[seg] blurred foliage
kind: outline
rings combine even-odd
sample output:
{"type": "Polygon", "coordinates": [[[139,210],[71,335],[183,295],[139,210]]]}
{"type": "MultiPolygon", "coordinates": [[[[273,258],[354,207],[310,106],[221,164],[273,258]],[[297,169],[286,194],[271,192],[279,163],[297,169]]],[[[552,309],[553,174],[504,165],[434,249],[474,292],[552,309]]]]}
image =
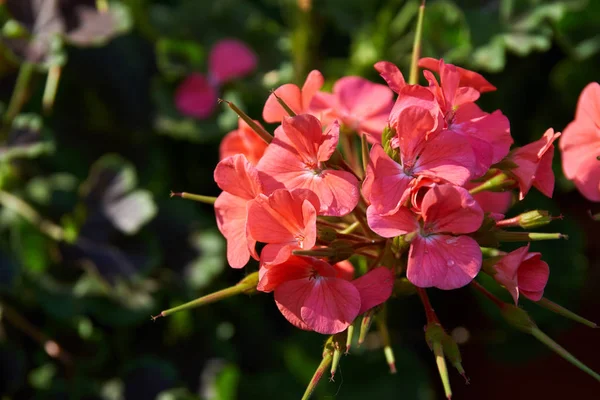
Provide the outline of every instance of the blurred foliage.
{"type": "MultiPolygon", "coordinates": [[[[209,48],[219,39],[231,37],[245,41],[259,56],[259,67],[253,75],[224,85],[219,93],[257,119],[270,89],[288,81],[301,82],[313,67],[322,70],[329,86],[342,75],[357,74],[380,82],[371,65],[380,60],[390,60],[407,73],[419,0],[313,0],[311,12],[302,11],[293,0],[182,0],[58,1],[6,0],[0,3],[0,109],[3,114],[0,138],[0,394],[7,399],[210,399],[299,398],[318,363],[324,338],[294,329],[279,314],[270,295],[234,299],[151,323],[150,315],[239,281],[245,272],[226,267],[224,241],[216,229],[211,207],[168,198],[169,189],[216,195],[219,191],[212,179],[220,139],[237,125],[237,115],[222,107],[209,119],[200,121],[179,114],[173,102],[174,92],[184,77],[193,72],[206,73],[209,48]]],[[[484,95],[480,105],[488,111],[500,108],[510,119],[513,136],[519,145],[539,137],[548,126],[560,130],[572,119],[578,95],[587,82],[597,80],[600,61],[600,2],[589,0],[441,0],[428,2],[424,22],[423,54],[483,72],[499,91],[484,95]]],[[[424,317],[415,296],[394,300],[388,312],[399,374],[390,376],[377,339],[343,359],[336,381],[319,385],[315,398],[353,399],[402,397],[421,400],[440,398],[434,363],[423,336],[424,317]]],[[[569,234],[567,243],[534,243],[532,251],[541,251],[552,272],[546,293],[549,298],[577,311],[579,303],[599,305],[598,283],[584,277],[598,270],[599,253],[592,251],[598,230],[581,216],[590,207],[563,177],[556,153],[557,195],[552,200],[533,193],[510,214],[541,207],[566,217],[549,228],[569,234]]],[[[431,295],[445,326],[471,328],[472,341],[464,350],[485,348],[484,365],[465,365],[467,371],[496,363],[521,363],[547,353],[529,338],[506,327],[490,304],[466,290],[431,295]]],[[[550,335],[562,333],[572,325],[528,302],[524,306],[550,335]]],[[[508,294],[482,279],[494,293],[508,300],[508,294]]],[[[488,376],[489,384],[498,386],[499,378],[488,376]]],[[[492,398],[471,392],[468,398],[492,398]]]]}

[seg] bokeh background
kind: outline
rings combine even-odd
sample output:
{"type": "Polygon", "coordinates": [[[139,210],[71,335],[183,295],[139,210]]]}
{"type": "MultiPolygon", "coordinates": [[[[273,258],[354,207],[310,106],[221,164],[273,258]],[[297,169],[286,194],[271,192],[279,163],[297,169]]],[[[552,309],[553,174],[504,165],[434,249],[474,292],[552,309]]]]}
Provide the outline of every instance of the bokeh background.
{"type": "MultiPolygon", "coordinates": [[[[419,0],[119,0],[1,0],[0,102],[3,117],[0,133],[0,398],[5,399],[156,399],[164,400],[299,399],[319,362],[324,336],[295,329],[277,311],[271,294],[235,298],[152,322],[149,315],[237,282],[257,266],[251,263],[244,271],[229,269],[224,258],[225,243],[217,231],[211,206],[168,197],[170,190],[216,195],[220,192],[212,180],[220,138],[237,127],[237,115],[220,106],[203,121],[181,115],[173,103],[175,90],[188,74],[207,71],[207,56],[212,45],[225,37],[243,40],[259,57],[256,72],[222,86],[220,95],[259,119],[269,90],[288,82],[302,83],[310,69],[322,70],[328,88],[343,75],[360,75],[383,84],[372,67],[379,60],[393,61],[407,74],[419,0]],[[99,16],[96,8],[108,5],[108,13],[99,16]]],[[[517,145],[539,138],[549,126],[560,132],[573,118],[578,95],[587,83],[600,80],[600,2],[592,0],[428,0],[424,22],[423,53],[483,73],[499,90],[484,95],[479,103],[488,113],[499,108],[509,119],[517,145]]],[[[599,384],[526,335],[513,330],[502,321],[494,307],[467,287],[453,292],[429,291],[435,308],[448,332],[463,332],[462,355],[470,386],[451,370],[454,399],[594,398],[599,384]]],[[[315,399],[442,399],[443,395],[433,356],[424,340],[425,317],[417,296],[393,299],[387,313],[399,373],[390,376],[379,342],[375,337],[343,359],[334,383],[324,378],[314,394],[315,399]]],[[[532,251],[540,251],[552,270],[545,296],[592,320],[600,321],[600,226],[587,212],[600,212],[600,205],[587,202],[562,175],[558,150],[554,160],[557,183],[553,200],[534,191],[508,214],[540,208],[565,217],[546,228],[568,234],[568,241],[532,243],[532,251]]],[[[523,303],[542,329],[595,370],[600,370],[599,331],[576,325],[527,301],[523,303]]],[[[497,295],[509,301],[508,294],[496,289],[497,295]]]]}

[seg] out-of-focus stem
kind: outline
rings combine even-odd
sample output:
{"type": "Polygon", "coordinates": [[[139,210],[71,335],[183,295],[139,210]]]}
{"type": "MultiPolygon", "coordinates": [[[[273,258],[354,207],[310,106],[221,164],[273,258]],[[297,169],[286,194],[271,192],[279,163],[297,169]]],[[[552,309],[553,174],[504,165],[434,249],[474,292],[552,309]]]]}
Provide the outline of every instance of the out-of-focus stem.
{"type": "Polygon", "coordinates": [[[4,318],[8,321],[15,327],[35,341],[43,347],[45,352],[51,357],[58,359],[67,365],[72,364],[72,356],[66,351],[54,340],[42,332],[14,309],[4,303],[0,303],[0,316],[4,318]]]}
{"type": "Polygon", "coordinates": [[[408,84],[418,84],[418,74],[419,70],[418,63],[420,57],[421,51],[421,41],[422,35],[423,21],[425,6],[425,0],[422,0],[418,13],[416,30],[415,31],[415,37],[413,45],[413,49],[408,84]]]}
{"type": "Polygon", "coordinates": [[[56,241],[61,241],[65,240],[65,232],[61,227],[48,220],[44,219],[36,210],[23,200],[5,191],[0,190],[0,205],[1,205],[13,211],[37,227],[40,231],[56,241]]]}
{"type": "Polygon", "coordinates": [[[35,68],[33,63],[25,61],[21,65],[15,86],[6,112],[3,119],[3,134],[6,135],[8,131],[10,131],[11,126],[14,119],[20,112],[25,102],[28,92],[28,86],[35,68]]]}

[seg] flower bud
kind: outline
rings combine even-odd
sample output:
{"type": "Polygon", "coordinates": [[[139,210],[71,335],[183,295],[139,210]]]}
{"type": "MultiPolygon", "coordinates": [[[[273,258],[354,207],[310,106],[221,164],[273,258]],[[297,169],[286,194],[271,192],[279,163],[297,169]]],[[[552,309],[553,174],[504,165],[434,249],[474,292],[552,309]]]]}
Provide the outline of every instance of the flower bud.
{"type": "Polygon", "coordinates": [[[333,241],[337,238],[337,234],[336,230],[330,227],[324,226],[319,226],[318,229],[318,238],[323,241],[329,243],[333,241]]]}
{"type": "Polygon", "coordinates": [[[537,329],[535,322],[531,319],[526,311],[514,305],[510,304],[503,304],[501,309],[501,313],[503,317],[509,324],[517,329],[527,333],[531,334],[534,329],[537,329]]]}
{"type": "Polygon", "coordinates": [[[391,145],[391,141],[396,135],[395,131],[391,126],[386,126],[382,133],[382,145],[386,154],[393,160],[397,162],[399,161],[399,153],[398,149],[393,149],[391,145]]]}
{"type": "Polygon", "coordinates": [[[447,367],[445,362],[443,341],[446,334],[440,324],[436,322],[429,322],[425,328],[425,337],[428,344],[434,353],[436,360],[436,362],[445,392],[447,398],[450,399],[452,395],[449,378],[447,367]]]}
{"type": "Polygon", "coordinates": [[[544,226],[551,222],[555,217],[550,216],[548,212],[544,210],[535,210],[523,213],[513,218],[503,220],[496,223],[496,227],[516,227],[518,226],[525,229],[533,229],[544,226]]]}

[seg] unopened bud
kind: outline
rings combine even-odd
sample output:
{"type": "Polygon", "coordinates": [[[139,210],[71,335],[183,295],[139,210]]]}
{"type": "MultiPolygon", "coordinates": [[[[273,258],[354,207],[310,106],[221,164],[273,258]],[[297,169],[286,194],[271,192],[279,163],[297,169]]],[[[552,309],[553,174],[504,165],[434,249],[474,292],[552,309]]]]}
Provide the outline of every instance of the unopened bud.
{"type": "Polygon", "coordinates": [[[302,398],[302,400],[308,400],[312,394],[321,378],[327,370],[331,364],[333,359],[333,351],[325,351],[323,355],[323,359],[322,360],[310,381],[308,385],[302,398]]]}
{"type": "Polygon", "coordinates": [[[323,241],[328,243],[333,241],[337,238],[337,234],[336,230],[330,227],[324,226],[319,226],[318,229],[318,238],[323,241]]]}
{"type": "Polygon", "coordinates": [[[333,256],[328,259],[332,264],[341,261],[345,260],[349,258],[354,254],[355,250],[351,241],[343,239],[337,239],[330,243],[330,247],[333,251],[333,256]]]}
{"type": "Polygon", "coordinates": [[[460,351],[458,345],[451,335],[445,334],[442,342],[443,350],[445,355],[451,363],[463,377],[468,384],[469,381],[462,366],[462,359],[460,351]]]}
{"type": "Polygon", "coordinates": [[[382,133],[382,142],[383,148],[385,152],[388,156],[395,161],[399,161],[399,153],[398,149],[392,148],[391,143],[392,139],[396,136],[396,132],[391,126],[386,126],[382,133]]]}
{"type": "Polygon", "coordinates": [[[358,342],[359,347],[364,342],[369,331],[372,323],[375,316],[376,310],[378,310],[378,306],[367,311],[363,316],[361,323],[358,342]]]}
{"type": "Polygon", "coordinates": [[[525,229],[533,229],[544,226],[551,222],[553,220],[560,217],[554,217],[550,216],[548,212],[544,210],[535,210],[523,213],[513,218],[503,220],[496,223],[496,227],[516,227],[518,226],[525,229]]]}
{"type": "Polygon", "coordinates": [[[514,305],[505,303],[501,308],[501,313],[503,317],[509,324],[517,329],[527,333],[531,334],[534,329],[537,329],[535,322],[531,319],[526,311],[514,305]]]}
{"type": "Polygon", "coordinates": [[[516,185],[516,181],[510,178],[504,173],[500,173],[494,177],[484,182],[478,186],[468,191],[471,195],[479,193],[484,191],[501,192],[506,191],[506,190],[516,185]]]}

